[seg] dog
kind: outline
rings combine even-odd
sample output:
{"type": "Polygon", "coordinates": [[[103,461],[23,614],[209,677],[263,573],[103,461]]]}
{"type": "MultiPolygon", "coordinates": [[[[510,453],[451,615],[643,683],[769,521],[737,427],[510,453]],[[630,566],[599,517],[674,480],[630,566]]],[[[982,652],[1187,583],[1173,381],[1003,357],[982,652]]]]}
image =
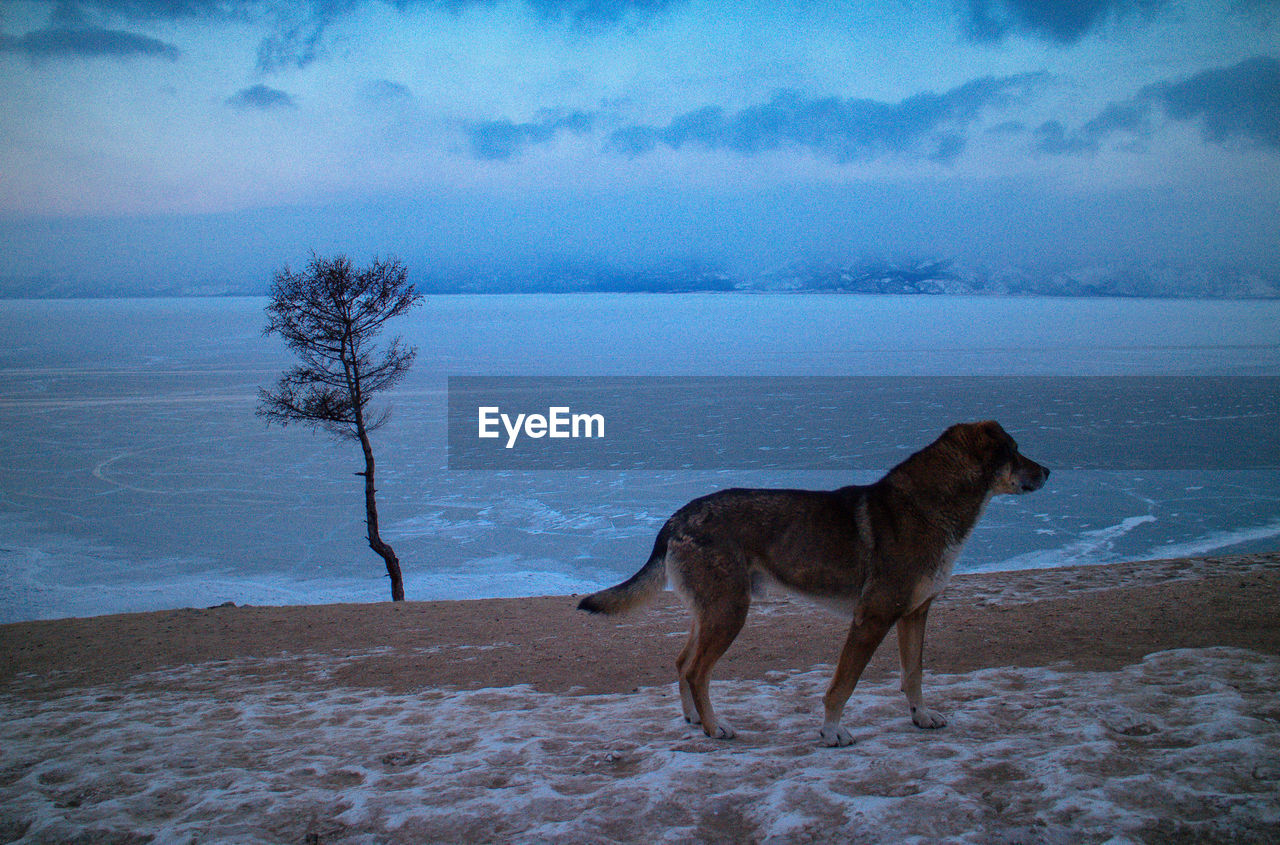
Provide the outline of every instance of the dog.
{"type": "Polygon", "coordinates": [[[837,609],[853,620],[824,701],[825,718],[819,736],[825,746],[851,745],[853,735],[839,724],[846,704],[870,658],[892,626],[897,625],[904,691],[913,723],[922,728],[944,727],[944,716],[924,706],[921,689],[924,631],[931,603],[946,587],[956,558],[991,495],[1028,493],[1044,486],[1050,470],[1020,454],[1013,438],[995,421],[953,424],[934,442],[902,461],[876,483],[827,491],[756,489],[729,489],[695,499],[678,510],[660,529],[648,562],[626,582],[582,598],[579,610],[612,615],[633,608],[660,591],[668,580],[690,610],[694,624],[676,662],[683,714],[712,738],[733,739],[735,730],[714,711],[708,696],[709,673],[744,626],[754,587],[772,583],[837,609]]]}

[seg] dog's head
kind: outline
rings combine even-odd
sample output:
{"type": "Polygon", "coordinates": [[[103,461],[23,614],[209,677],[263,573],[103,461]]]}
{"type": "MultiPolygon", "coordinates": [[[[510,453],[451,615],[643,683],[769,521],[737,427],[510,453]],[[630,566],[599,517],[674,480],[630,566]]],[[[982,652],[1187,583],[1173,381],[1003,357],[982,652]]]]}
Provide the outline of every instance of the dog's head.
{"type": "Polygon", "coordinates": [[[1014,439],[995,421],[954,424],[944,434],[942,439],[950,441],[976,462],[984,476],[990,479],[989,490],[995,494],[1018,494],[1032,492],[1043,486],[1050,473],[1048,469],[1021,454],[1014,439]]]}

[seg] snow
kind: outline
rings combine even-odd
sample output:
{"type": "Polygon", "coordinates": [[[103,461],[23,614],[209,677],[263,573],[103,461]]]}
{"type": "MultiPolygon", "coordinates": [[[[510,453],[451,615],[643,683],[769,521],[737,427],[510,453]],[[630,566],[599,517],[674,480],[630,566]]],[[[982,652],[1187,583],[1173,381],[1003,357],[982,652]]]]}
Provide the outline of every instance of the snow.
{"type": "Polygon", "coordinates": [[[569,842],[804,841],[917,842],[1136,842],[1176,838],[1270,841],[1280,826],[1280,659],[1236,648],[1164,651],[1118,671],[1082,672],[1065,668],[999,668],[964,674],[926,674],[926,697],[950,717],[947,728],[925,732],[911,726],[895,682],[867,683],[856,691],[845,718],[856,745],[832,750],[816,744],[821,698],[831,667],[713,684],[717,703],[740,730],[734,742],[712,741],[682,721],[674,685],[610,695],[552,694],[525,687],[463,691],[430,687],[409,695],[335,686],[327,678],[339,663],[319,656],[291,656],[307,680],[274,680],[262,661],[239,660],[179,668],[44,701],[15,693],[0,698],[0,835],[17,842],[97,841],[302,842],[345,843],[463,841],[569,842]]]}

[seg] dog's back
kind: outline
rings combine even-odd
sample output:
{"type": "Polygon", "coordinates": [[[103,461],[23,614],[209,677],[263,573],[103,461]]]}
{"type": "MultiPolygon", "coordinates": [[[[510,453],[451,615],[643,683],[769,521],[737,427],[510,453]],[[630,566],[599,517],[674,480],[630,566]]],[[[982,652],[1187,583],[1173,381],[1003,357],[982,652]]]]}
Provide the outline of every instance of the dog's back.
{"type": "Polygon", "coordinates": [[[891,601],[913,593],[917,580],[932,576],[953,538],[916,522],[913,514],[902,514],[887,478],[868,486],[849,486],[832,491],[732,488],[701,497],[683,506],[665,522],[644,567],[624,583],[583,598],[578,608],[597,613],[618,613],[637,606],[663,586],[665,577],[693,610],[749,590],[753,579],[774,583],[787,590],[844,605],[854,599],[875,594],[891,601]]]}
{"type": "Polygon", "coordinates": [[[662,587],[668,577],[679,594],[692,604],[715,603],[726,592],[749,588],[753,571],[789,589],[816,594],[847,593],[860,587],[862,566],[851,565],[850,548],[859,547],[857,509],[865,503],[867,487],[850,487],[835,491],[820,491],[732,488],[695,499],[676,511],[661,528],[647,563],[627,581],[583,598],[578,608],[595,613],[618,613],[634,608],[662,587]]]}

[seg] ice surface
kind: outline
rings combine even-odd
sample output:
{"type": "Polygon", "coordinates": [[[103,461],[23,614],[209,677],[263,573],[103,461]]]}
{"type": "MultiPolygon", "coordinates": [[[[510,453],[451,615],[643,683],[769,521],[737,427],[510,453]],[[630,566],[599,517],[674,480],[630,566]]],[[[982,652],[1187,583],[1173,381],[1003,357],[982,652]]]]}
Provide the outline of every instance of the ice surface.
{"type": "MultiPolygon", "coordinates": [[[[873,480],[868,472],[449,472],[445,452],[445,376],[466,374],[933,375],[1088,375],[1097,374],[1270,375],[1280,372],[1280,303],[881,298],[844,296],[600,296],[434,297],[402,328],[421,356],[395,400],[392,421],[376,434],[382,531],[402,558],[410,599],[584,592],[618,581],[643,564],[661,521],[691,498],[728,486],[830,487],[873,480]]],[[[257,388],[271,383],[291,362],[284,349],[261,335],[264,299],[0,303],[8,333],[0,358],[0,622],[186,606],[376,600],[390,595],[381,562],[365,545],[358,451],[297,428],[268,430],[253,414],[257,388]]],[[[957,563],[958,569],[1050,567],[1203,552],[1274,550],[1279,533],[1280,473],[1270,471],[1073,472],[1056,468],[1049,485],[1032,496],[995,498],[957,563]]]]}
{"type": "Polygon", "coordinates": [[[1172,543],[1156,548],[1154,552],[1156,557],[1176,557],[1202,555],[1224,548],[1236,546],[1241,544],[1262,541],[1274,542],[1280,535],[1280,520],[1268,524],[1231,530],[1213,532],[1193,540],[1177,543],[1172,543]]]}
{"type": "Polygon", "coordinates": [[[1236,648],[1167,651],[1115,672],[1004,668],[952,675],[926,673],[926,695],[950,719],[947,728],[926,732],[911,726],[896,682],[867,683],[857,690],[845,717],[857,744],[842,750],[817,745],[820,699],[830,668],[714,684],[718,705],[740,730],[734,742],[710,741],[682,721],[674,687],[646,688],[620,695],[554,695],[522,687],[468,691],[428,688],[406,696],[331,685],[327,679],[337,662],[301,654],[287,659],[306,668],[307,682],[264,681],[253,660],[208,664],[137,677],[128,682],[73,692],[55,701],[0,697],[0,836],[16,842],[108,841],[219,842],[575,842],[797,841],[934,842],[1272,841],[1280,823],[1280,659],[1236,648]]]}

